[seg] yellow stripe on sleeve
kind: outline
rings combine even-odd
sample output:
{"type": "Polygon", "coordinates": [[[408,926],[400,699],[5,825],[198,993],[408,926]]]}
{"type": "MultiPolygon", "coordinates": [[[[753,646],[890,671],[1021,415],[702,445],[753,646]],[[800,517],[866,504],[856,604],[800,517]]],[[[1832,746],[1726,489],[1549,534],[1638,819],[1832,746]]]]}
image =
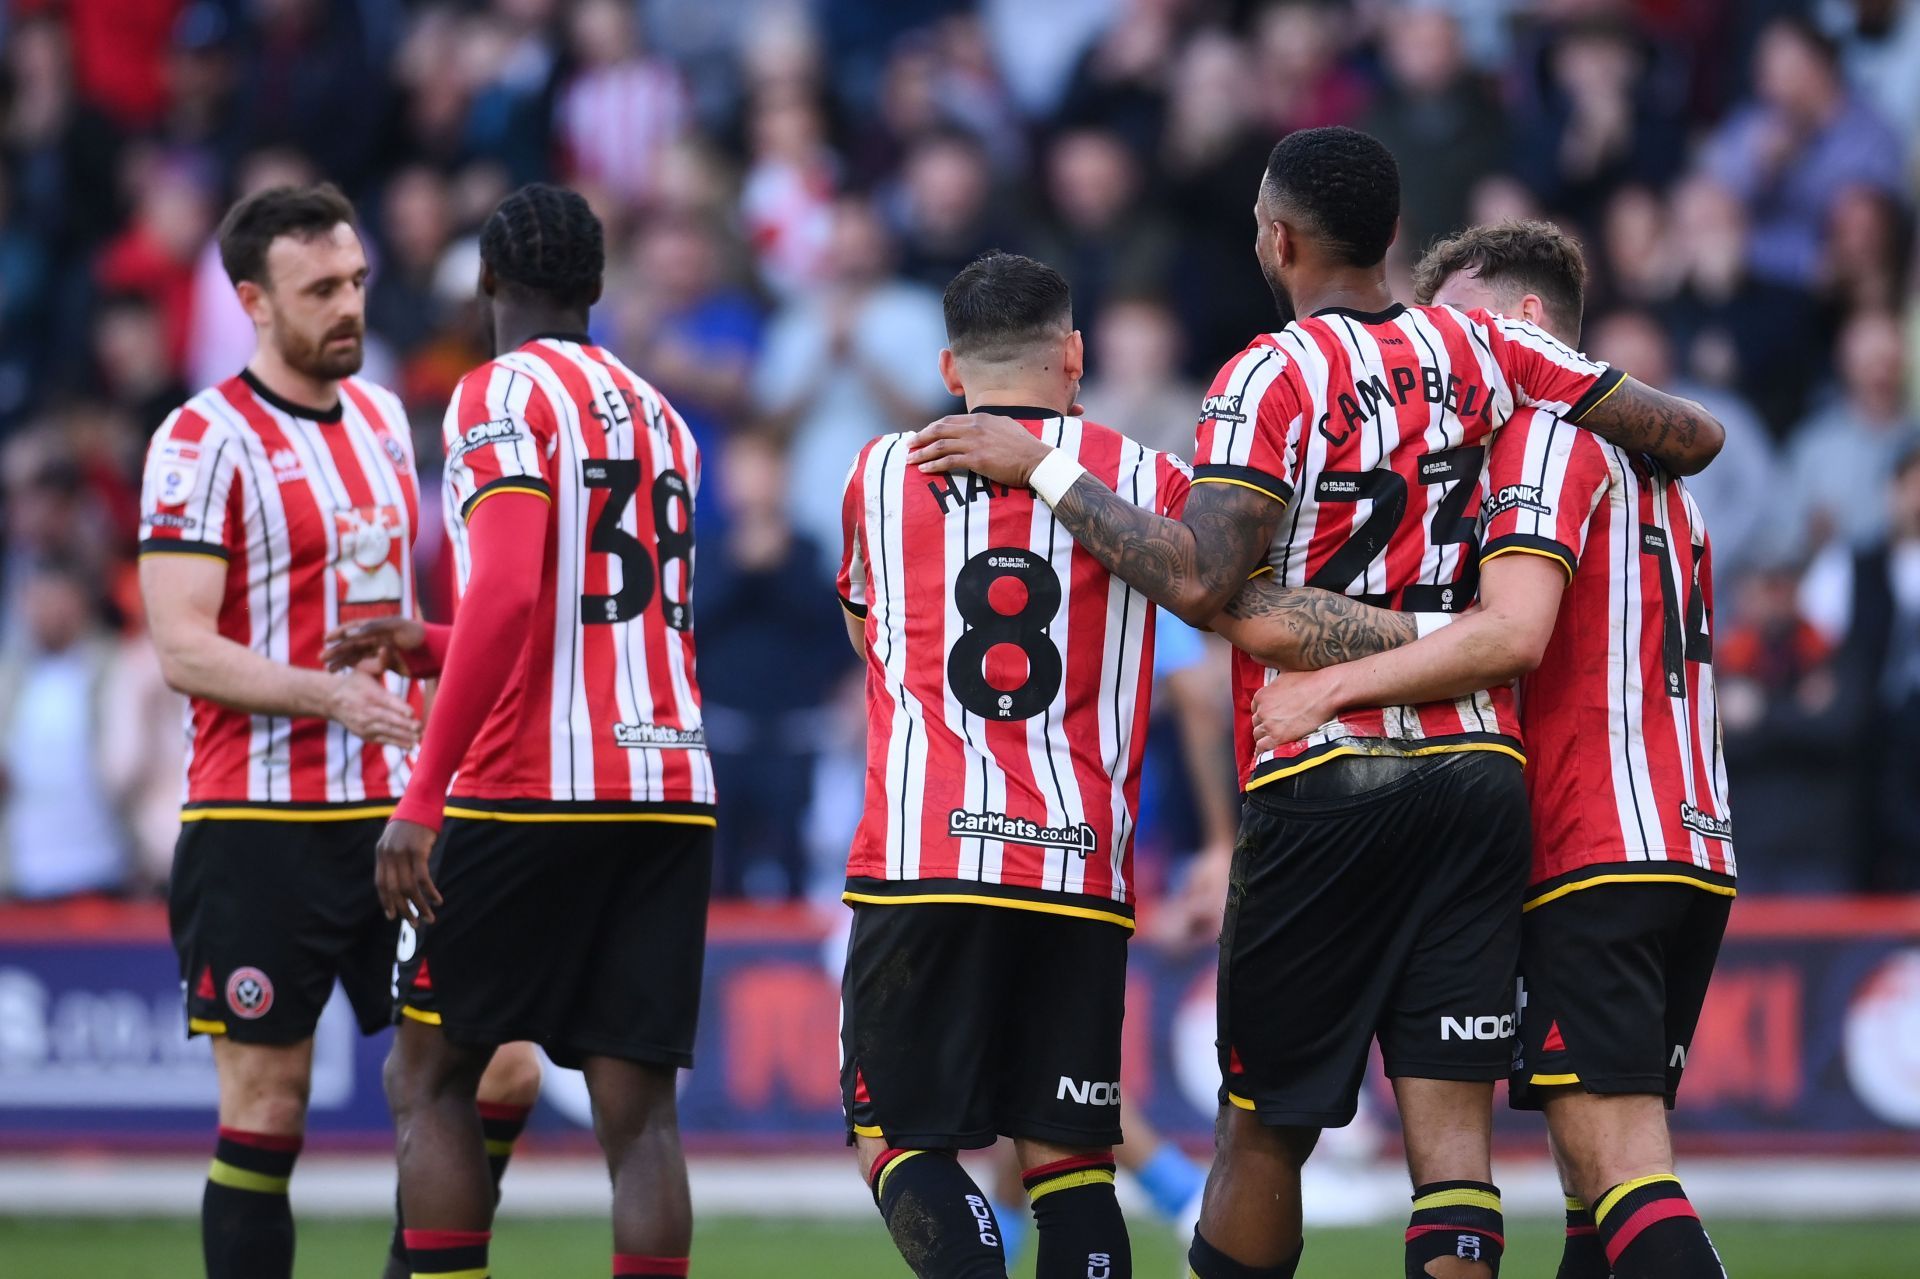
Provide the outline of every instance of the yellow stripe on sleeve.
{"type": "Polygon", "coordinates": [[[1270,498],[1284,507],[1288,505],[1288,500],[1268,489],[1244,480],[1220,476],[1195,477],[1192,482],[1194,486],[1211,483],[1234,485],[1254,491],[1270,498]]]}

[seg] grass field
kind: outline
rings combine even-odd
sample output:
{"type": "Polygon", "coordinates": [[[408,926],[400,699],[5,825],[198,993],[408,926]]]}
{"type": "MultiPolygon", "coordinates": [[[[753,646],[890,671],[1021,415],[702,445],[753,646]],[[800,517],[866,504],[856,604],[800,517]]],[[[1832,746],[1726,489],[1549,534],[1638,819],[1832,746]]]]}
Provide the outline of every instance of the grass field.
{"type": "MultiPolygon", "coordinates": [[[[199,1275],[197,1224],[189,1220],[0,1219],[0,1274],[9,1279],[191,1279],[199,1275]]],[[[899,1279],[907,1274],[878,1224],[716,1218],[702,1224],[694,1249],[694,1274],[702,1279],[779,1276],[783,1279],[899,1279]]],[[[1728,1222],[1715,1235],[1731,1279],[1911,1279],[1920,1250],[1920,1221],[1812,1224],[1728,1222]]],[[[586,1222],[506,1220],[494,1241],[492,1273],[505,1279],[591,1278],[606,1274],[608,1248],[599,1227],[586,1222]]],[[[298,1279],[376,1279],[386,1243],[386,1223],[370,1221],[313,1221],[301,1225],[298,1279]]],[[[1397,1230],[1385,1228],[1318,1231],[1310,1237],[1300,1279],[1388,1279],[1403,1273],[1397,1230]]],[[[1547,1221],[1519,1221],[1512,1225],[1504,1279],[1548,1279],[1558,1258],[1559,1230],[1547,1221]]],[[[1136,1227],[1135,1273],[1143,1279],[1174,1279],[1180,1272],[1177,1247],[1168,1232],[1151,1224],[1136,1227]]],[[[1015,1274],[1031,1275],[1031,1255],[1015,1274]]]]}

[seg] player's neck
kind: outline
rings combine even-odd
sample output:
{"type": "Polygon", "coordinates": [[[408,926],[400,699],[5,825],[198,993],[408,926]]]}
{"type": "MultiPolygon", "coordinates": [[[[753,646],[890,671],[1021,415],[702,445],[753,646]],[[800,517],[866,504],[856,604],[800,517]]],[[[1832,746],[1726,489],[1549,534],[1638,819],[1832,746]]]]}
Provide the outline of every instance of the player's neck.
{"type": "Polygon", "coordinates": [[[247,366],[247,371],[257,383],[289,406],[294,406],[313,411],[314,415],[324,417],[336,409],[340,401],[340,381],[336,379],[316,378],[293,367],[269,345],[262,344],[247,366]]]}
{"type": "Polygon", "coordinates": [[[1330,309],[1337,309],[1368,314],[1383,312],[1395,305],[1396,301],[1386,280],[1384,263],[1372,267],[1335,269],[1296,289],[1293,298],[1298,318],[1305,318],[1330,309]]]}
{"type": "Polygon", "coordinates": [[[1069,413],[1072,396],[1059,387],[1050,390],[1034,386],[1009,385],[978,389],[968,386],[965,397],[969,412],[977,412],[983,408],[1021,408],[1044,409],[1051,416],[1064,416],[1069,413]]]}
{"type": "Polygon", "coordinates": [[[496,354],[506,353],[540,337],[562,335],[579,336],[587,333],[588,318],[585,312],[566,308],[522,305],[496,306],[494,316],[496,354]]]}

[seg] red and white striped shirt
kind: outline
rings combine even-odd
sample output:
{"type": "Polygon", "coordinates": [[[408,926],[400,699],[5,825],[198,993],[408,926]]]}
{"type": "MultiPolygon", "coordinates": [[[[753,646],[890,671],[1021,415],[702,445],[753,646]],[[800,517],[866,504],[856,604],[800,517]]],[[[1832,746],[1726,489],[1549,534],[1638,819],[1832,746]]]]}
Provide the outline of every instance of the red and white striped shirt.
{"type": "Polygon", "coordinates": [[[1547,413],[1524,409],[1497,436],[1490,460],[1483,560],[1515,552],[1542,554],[1561,562],[1571,579],[1541,665],[1520,684],[1520,716],[1528,747],[1534,835],[1533,900],[1557,895],[1600,877],[1684,878],[1730,894],[1736,869],[1711,654],[1712,589],[1710,547],[1700,512],[1681,482],[1665,471],[1547,413]]]}
{"type": "Polygon", "coordinates": [[[445,417],[447,520],[462,592],[471,574],[466,521],[478,504],[501,491],[532,492],[551,501],[539,606],[523,649],[507,656],[515,671],[469,748],[449,790],[448,816],[482,817],[520,811],[592,811],[711,824],[715,787],[701,719],[691,603],[694,547],[691,518],[702,465],[692,434],[662,395],[613,356],[585,337],[539,337],[465,375],[445,417]]]}
{"type": "MultiPolygon", "coordinates": [[[[1195,448],[1195,483],[1238,483],[1289,504],[1264,566],[1287,585],[1311,585],[1403,611],[1461,612],[1473,601],[1477,581],[1478,499],[1488,437],[1523,405],[1546,406],[1576,421],[1616,386],[1623,376],[1574,352],[1535,326],[1479,311],[1395,305],[1380,314],[1333,308],[1259,338],[1221,370],[1202,409],[1195,448]]],[[[1447,702],[1348,711],[1300,740],[1255,756],[1247,707],[1274,672],[1237,649],[1234,658],[1235,729],[1244,786],[1250,789],[1335,757],[1356,753],[1412,755],[1473,748],[1520,754],[1511,690],[1503,687],[1447,702]]]]}
{"type": "MultiPolygon", "coordinates": [[[[1081,548],[1031,490],[1005,488],[971,474],[927,475],[906,463],[910,434],[879,436],[861,451],[849,475],[842,508],[846,544],[838,584],[845,606],[865,621],[868,720],[866,805],[848,859],[848,901],[968,901],[1104,919],[1132,927],[1131,851],[1152,679],[1155,607],[1081,548]]],[[[980,409],[1014,416],[1133,504],[1175,518],[1183,511],[1190,480],[1185,464],[1094,423],[1032,409],[980,409]]]]}
{"type": "MultiPolygon", "coordinates": [[[[393,393],[357,377],[343,381],[338,408],[325,413],[286,402],[245,372],[195,396],[167,419],[150,443],[143,480],[140,553],[209,555],[226,563],[226,589],[218,620],[219,634],[275,662],[317,670],[324,634],[345,621],[416,612],[411,547],[418,517],[418,491],[407,417],[393,393]]],[[[352,817],[384,816],[405,789],[410,761],[398,748],[369,745],[325,719],[250,714],[195,697],[189,704],[184,817],[352,817]]],[[[418,701],[406,680],[388,674],[388,688],[418,701]]]]}

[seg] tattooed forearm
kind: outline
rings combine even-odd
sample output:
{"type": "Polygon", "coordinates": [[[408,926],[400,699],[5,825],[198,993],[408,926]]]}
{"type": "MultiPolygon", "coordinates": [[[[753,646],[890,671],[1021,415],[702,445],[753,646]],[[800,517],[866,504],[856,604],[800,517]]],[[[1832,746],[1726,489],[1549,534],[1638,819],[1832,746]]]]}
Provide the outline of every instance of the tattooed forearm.
{"type": "Polygon", "coordinates": [[[1415,616],[1378,608],[1336,593],[1312,587],[1290,587],[1263,576],[1244,584],[1214,626],[1241,650],[1275,668],[1309,670],[1351,661],[1412,643],[1418,636],[1415,616]]]}
{"type": "Polygon", "coordinates": [[[1206,626],[1265,555],[1284,507],[1267,496],[1234,486],[1209,484],[1194,487],[1182,520],[1167,519],[1125,501],[1092,476],[1082,476],[1053,508],[1062,526],[1107,569],[1183,619],[1195,625],[1206,626]]]}
{"type": "Polygon", "coordinates": [[[1693,475],[1704,469],[1720,451],[1725,432],[1716,419],[1697,403],[1664,393],[1630,377],[1582,418],[1578,424],[1628,451],[1648,454],[1677,475],[1693,475]]]}

